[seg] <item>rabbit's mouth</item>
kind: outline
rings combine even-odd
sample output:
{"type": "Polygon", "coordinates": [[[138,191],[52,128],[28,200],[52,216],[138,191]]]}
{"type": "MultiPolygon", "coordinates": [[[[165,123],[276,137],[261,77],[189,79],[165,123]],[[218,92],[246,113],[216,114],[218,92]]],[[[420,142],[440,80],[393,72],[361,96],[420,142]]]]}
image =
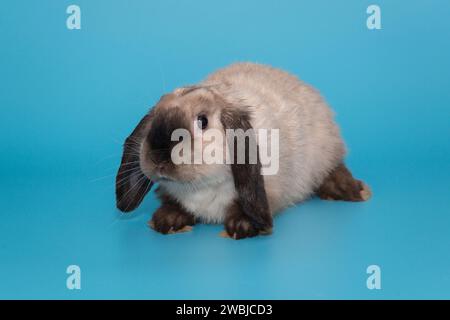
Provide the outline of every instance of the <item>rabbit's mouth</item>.
{"type": "Polygon", "coordinates": [[[158,176],[155,177],[151,180],[154,180],[156,182],[175,182],[176,180],[170,177],[158,175],[158,176]]]}

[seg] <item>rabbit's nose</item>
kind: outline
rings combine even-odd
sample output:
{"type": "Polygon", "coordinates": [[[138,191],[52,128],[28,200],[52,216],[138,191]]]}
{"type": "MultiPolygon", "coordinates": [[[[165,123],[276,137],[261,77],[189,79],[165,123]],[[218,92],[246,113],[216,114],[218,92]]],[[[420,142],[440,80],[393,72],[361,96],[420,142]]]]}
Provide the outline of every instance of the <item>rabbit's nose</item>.
{"type": "Polygon", "coordinates": [[[164,166],[170,159],[171,155],[170,150],[157,150],[151,149],[153,150],[149,150],[148,154],[148,158],[157,166],[164,166]]]}

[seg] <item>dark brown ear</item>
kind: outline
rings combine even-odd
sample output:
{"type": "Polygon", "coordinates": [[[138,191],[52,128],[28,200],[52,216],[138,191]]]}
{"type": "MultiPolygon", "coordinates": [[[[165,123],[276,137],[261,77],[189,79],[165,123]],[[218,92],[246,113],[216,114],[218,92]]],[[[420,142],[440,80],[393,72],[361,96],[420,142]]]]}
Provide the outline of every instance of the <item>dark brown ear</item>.
{"type": "Polygon", "coordinates": [[[133,210],[139,206],[145,196],[151,188],[154,183],[141,172],[139,161],[139,148],[143,138],[151,116],[148,113],[139,123],[132,133],[125,141],[121,163],[116,178],[116,205],[118,209],[124,212],[128,212],[133,210]]]}
{"type": "Polygon", "coordinates": [[[260,229],[270,229],[272,226],[272,219],[269,208],[264,183],[264,179],[261,173],[261,164],[259,156],[259,151],[253,130],[245,138],[245,150],[239,150],[237,137],[240,130],[236,131],[236,129],[242,129],[244,132],[252,128],[250,121],[250,115],[248,111],[240,110],[232,108],[226,108],[222,111],[221,118],[221,122],[225,129],[234,129],[235,135],[227,135],[228,139],[228,149],[231,154],[230,160],[232,160],[231,168],[237,193],[239,197],[238,202],[245,215],[260,229]],[[243,156],[245,152],[245,162],[238,161],[238,158],[243,156]],[[251,151],[256,152],[256,155],[249,156],[251,151]],[[251,148],[252,144],[257,148],[251,148]],[[250,161],[252,157],[255,161],[250,161]]]}

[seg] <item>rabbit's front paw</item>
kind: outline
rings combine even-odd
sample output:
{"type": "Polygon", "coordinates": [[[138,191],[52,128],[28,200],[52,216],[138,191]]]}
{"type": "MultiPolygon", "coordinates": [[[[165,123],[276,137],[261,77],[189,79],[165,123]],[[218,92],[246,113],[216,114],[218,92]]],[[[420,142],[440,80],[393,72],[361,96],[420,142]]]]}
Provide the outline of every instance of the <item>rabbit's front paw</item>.
{"type": "Polygon", "coordinates": [[[236,240],[252,237],[260,235],[266,235],[272,232],[271,226],[265,229],[259,227],[247,216],[236,206],[233,206],[226,216],[224,224],[226,230],[220,234],[223,236],[232,238],[236,240]]]}
{"type": "Polygon", "coordinates": [[[149,222],[149,226],[156,231],[165,234],[169,234],[192,231],[192,227],[195,223],[195,219],[193,215],[187,212],[186,212],[175,206],[169,205],[162,205],[153,215],[152,219],[149,222]]]}

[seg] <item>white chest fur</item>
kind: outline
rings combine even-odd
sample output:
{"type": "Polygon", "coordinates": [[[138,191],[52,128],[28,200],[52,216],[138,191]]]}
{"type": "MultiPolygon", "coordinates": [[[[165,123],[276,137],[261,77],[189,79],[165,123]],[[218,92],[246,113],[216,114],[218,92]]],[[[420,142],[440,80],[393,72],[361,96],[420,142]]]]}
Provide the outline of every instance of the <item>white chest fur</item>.
{"type": "Polygon", "coordinates": [[[212,184],[182,184],[175,182],[166,182],[161,185],[162,189],[164,190],[182,204],[184,208],[205,223],[223,223],[227,209],[232,202],[236,199],[236,193],[233,181],[228,179],[228,180],[219,182],[212,184]]]}

